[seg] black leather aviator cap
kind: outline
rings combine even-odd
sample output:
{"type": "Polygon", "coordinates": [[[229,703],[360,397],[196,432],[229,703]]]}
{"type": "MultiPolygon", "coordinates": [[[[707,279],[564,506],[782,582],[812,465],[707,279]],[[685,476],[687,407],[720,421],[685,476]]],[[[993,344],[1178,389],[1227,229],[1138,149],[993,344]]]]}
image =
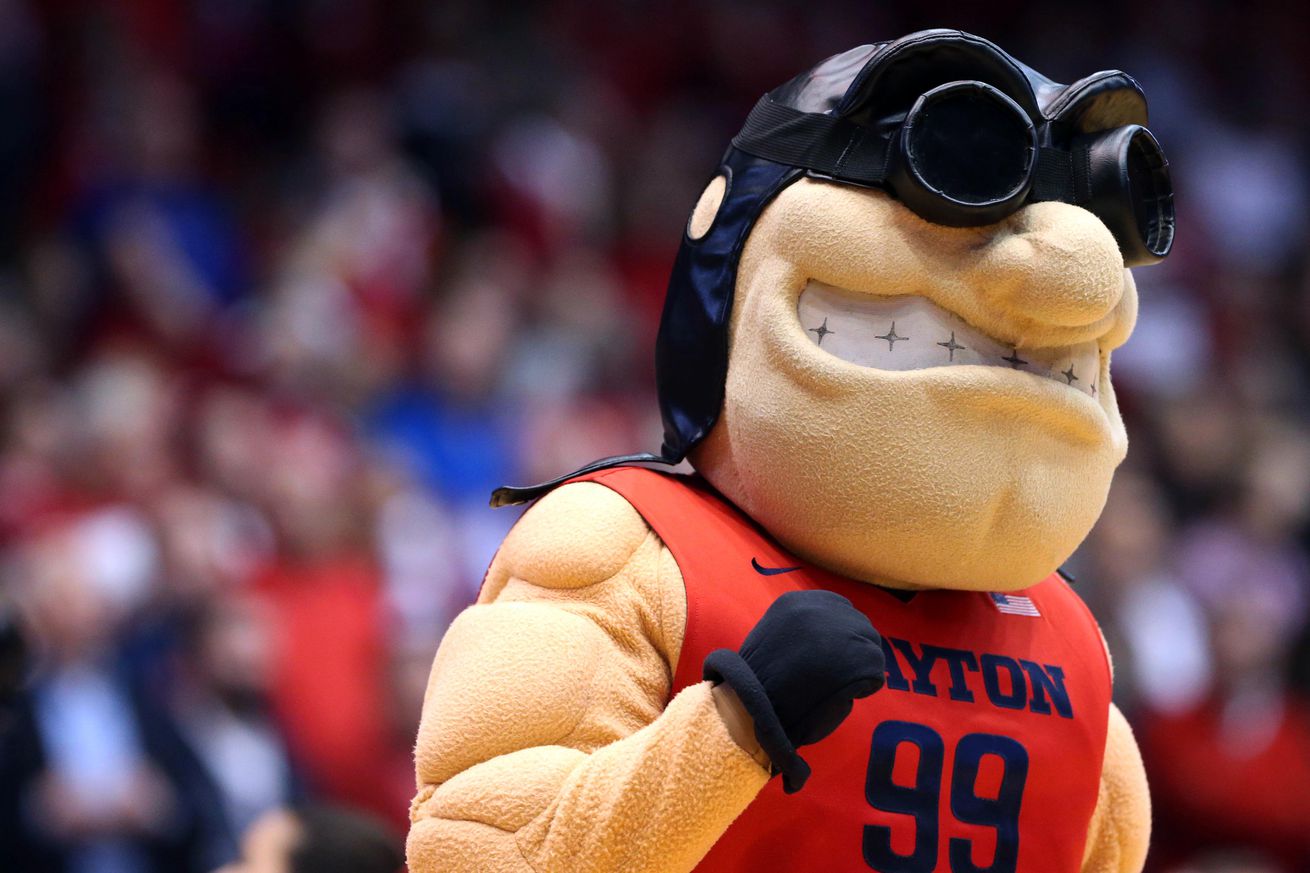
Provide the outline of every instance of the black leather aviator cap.
{"type": "Polygon", "coordinates": [[[937,29],[914,33],[894,41],[861,46],[827,59],[761,98],[715,171],[728,182],[721,204],[707,232],[695,240],[685,234],[670,277],[656,348],[657,385],[665,434],[660,452],[606,458],[547,483],[528,487],[502,487],[492,494],[492,506],[528,501],[577,475],[626,463],[678,464],[711,431],[722,406],[728,362],[728,326],[741,250],[762,209],[784,188],[804,176],[884,190],[931,222],[975,226],[995,221],[1029,202],[1054,199],[1088,208],[1111,229],[1129,266],[1154,262],[1167,255],[1173,239],[1174,217],[1167,162],[1148,130],[1146,98],[1136,80],[1120,71],[1100,71],[1067,86],[1054,82],[980,37],[954,30],[937,29]]]}
{"type": "Polygon", "coordinates": [[[808,175],[854,185],[882,188],[929,222],[951,226],[980,226],[997,222],[1030,202],[1055,200],[1083,207],[1097,215],[1114,235],[1128,267],[1157,262],[1169,252],[1173,237],[1173,206],[1167,164],[1156,140],[1145,128],[1145,103],[1135,82],[1120,72],[1103,73],[1063,89],[984,40],[952,32],[930,31],[900,40],[877,52],[861,68],[834,108],[814,112],[792,106],[787,85],[760,99],[732,146],[754,156],[806,169],[808,175]]]}

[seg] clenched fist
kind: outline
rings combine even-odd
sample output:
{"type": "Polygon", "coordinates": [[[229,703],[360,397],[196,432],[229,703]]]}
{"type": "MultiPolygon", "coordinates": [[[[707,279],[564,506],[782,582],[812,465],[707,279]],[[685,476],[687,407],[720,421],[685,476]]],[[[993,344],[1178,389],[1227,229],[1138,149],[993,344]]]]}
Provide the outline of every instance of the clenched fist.
{"type": "Polygon", "coordinates": [[[769,608],[746,638],[739,652],[721,648],[707,655],[703,667],[704,678],[730,686],[754,721],[756,737],[778,773],[782,774],[786,793],[799,791],[811,770],[795,749],[817,742],[832,733],[849,714],[855,699],[869,696],[884,685],[884,658],[879,635],[868,619],[845,598],[831,591],[812,590],[784,593],[769,608]]]}

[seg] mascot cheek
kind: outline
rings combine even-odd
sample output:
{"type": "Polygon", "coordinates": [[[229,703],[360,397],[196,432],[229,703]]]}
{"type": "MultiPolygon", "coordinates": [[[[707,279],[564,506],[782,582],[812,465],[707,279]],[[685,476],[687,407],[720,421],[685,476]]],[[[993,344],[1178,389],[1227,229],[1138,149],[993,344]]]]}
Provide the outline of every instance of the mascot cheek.
{"type": "Polygon", "coordinates": [[[971,391],[967,376],[950,374],[949,384],[885,374],[859,376],[884,382],[878,392],[864,391],[842,403],[827,395],[821,403],[792,381],[743,366],[731,371],[723,421],[695,459],[698,469],[792,550],[804,557],[819,556],[844,575],[887,584],[982,590],[1016,590],[1037,583],[1065,560],[1092,527],[1102,508],[1118,454],[1109,444],[1090,448],[1018,423],[1004,429],[974,407],[954,403],[951,398],[971,391]]]}

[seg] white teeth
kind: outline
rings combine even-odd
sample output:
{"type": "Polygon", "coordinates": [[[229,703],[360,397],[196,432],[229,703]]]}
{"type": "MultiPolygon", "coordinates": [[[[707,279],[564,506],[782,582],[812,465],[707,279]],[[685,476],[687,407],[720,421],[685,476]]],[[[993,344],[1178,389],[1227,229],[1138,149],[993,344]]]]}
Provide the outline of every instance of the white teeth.
{"type": "Polygon", "coordinates": [[[921,296],[879,296],[853,292],[811,280],[799,298],[798,315],[810,341],[834,356],[862,366],[886,370],[913,370],[954,365],[989,365],[1016,369],[1059,381],[1093,397],[1098,392],[1099,350],[1096,340],[1063,347],[1029,348],[1008,346],[997,341],[921,296]]]}

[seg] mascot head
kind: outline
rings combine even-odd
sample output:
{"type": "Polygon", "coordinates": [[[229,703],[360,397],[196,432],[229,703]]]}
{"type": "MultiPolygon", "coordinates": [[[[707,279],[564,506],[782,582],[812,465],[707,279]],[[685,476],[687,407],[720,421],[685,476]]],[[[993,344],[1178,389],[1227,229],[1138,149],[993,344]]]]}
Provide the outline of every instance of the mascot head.
{"type": "Polygon", "coordinates": [[[1174,219],[1167,163],[1146,124],[1146,102],[1138,83],[1120,71],[1099,72],[1066,86],[1054,83],[981,38],[951,30],[932,30],[838,54],[766,95],[755,107],[693,211],[671,278],[656,351],[665,435],[661,461],[691,459],[697,470],[792,552],[843,575],[891,586],[1013,591],[1037,583],[1070,555],[1096,521],[1127,443],[1109,374],[1110,352],[1126,340],[1134,325],[1138,298],[1128,267],[1154,263],[1169,253],[1174,219]]]}

